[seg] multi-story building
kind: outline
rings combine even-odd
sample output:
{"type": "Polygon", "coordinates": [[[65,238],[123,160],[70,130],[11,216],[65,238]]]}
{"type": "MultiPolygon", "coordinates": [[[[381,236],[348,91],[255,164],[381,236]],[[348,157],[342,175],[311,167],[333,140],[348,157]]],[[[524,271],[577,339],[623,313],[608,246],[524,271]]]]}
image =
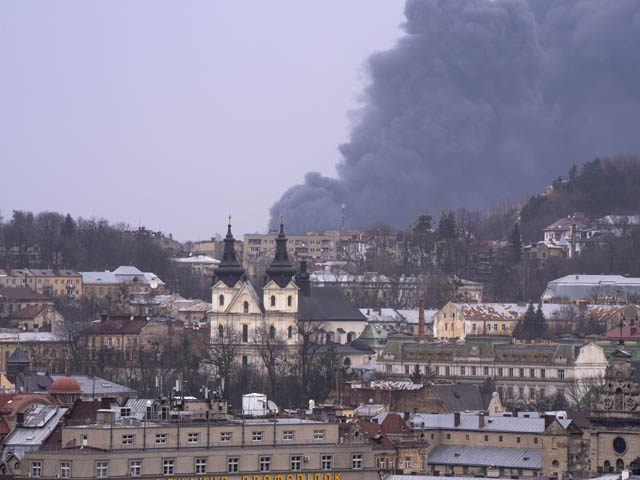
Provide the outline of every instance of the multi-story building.
{"type": "Polygon", "coordinates": [[[102,423],[78,426],[66,426],[62,428],[62,449],[47,449],[26,453],[23,460],[9,465],[16,473],[16,478],[128,478],[132,477],[155,478],[197,478],[239,480],[243,479],[262,480],[274,479],[317,478],[325,480],[373,480],[378,478],[372,448],[363,436],[354,439],[340,435],[339,424],[298,419],[257,419],[189,422],[112,420],[113,413],[106,411],[101,413],[102,423]]]}
{"type": "Polygon", "coordinates": [[[419,438],[428,443],[427,458],[429,472],[436,475],[480,475],[484,477],[512,476],[525,477],[543,476],[560,478],[581,468],[575,464],[575,452],[580,451],[583,434],[581,430],[573,426],[571,420],[550,415],[539,415],[535,413],[500,413],[488,415],[484,413],[417,414],[410,418],[410,427],[419,434],[419,438]]]}
{"type": "Polygon", "coordinates": [[[572,343],[535,343],[529,344],[511,343],[511,338],[478,337],[477,339],[469,339],[464,343],[426,343],[389,341],[377,361],[377,373],[383,376],[408,378],[416,368],[424,375],[430,379],[461,383],[483,384],[487,378],[493,379],[503,401],[527,404],[559,394],[571,403],[578,403],[589,390],[602,382],[608,363],[602,347],[594,343],[579,345],[572,343]]]}
{"type": "Polygon", "coordinates": [[[50,332],[0,332],[0,370],[6,372],[10,370],[9,365],[11,358],[17,359],[14,354],[27,361],[29,366],[34,369],[51,372],[62,372],[68,364],[69,349],[68,342],[60,335],[50,332]]]}
{"type": "Polygon", "coordinates": [[[107,298],[116,299],[120,295],[129,295],[135,293],[149,293],[160,294],[165,292],[165,283],[158,276],[151,272],[143,272],[133,266],[120,266],[112,272],[107,271],[103,272],[81,272],[84,288],[84,295],[96,298],[107,298]]]}
{"type": "Polygon", "coordinates": [[[562,303],[593,304],[603,303],[608,304],[625,304],[640,296],[640,278],[632,278],[619,275],[594,275],[572,274],[550,281],[541,297],[543,303],[557,302],[562,303]]]}
{"type": "Polygon", "coordinates": [[[33,283],[29,282],[28,287],[32,288],[37,292],[49,296],[69,296],[75,298],[82,297],[83,289],[82,277],[79,273],[72,270],[50,269],[28,269],[27,280],[31,279],[33,283]]]}
{"type": "MultiPolygon", "coordinates": [[[[310,232],[305,235],[288,235],[287,253],[292,259],[319,262],[342,259],[343,245],[351,240],[356,231],[346,230],[332,230],[330,231],[310,232]]],[[[276,241],[279,234],[276,229],[266,234],[244,234],[244,250],[243,265],[247,268],[252,259],[266,254],[271,255],[275,254],[277,242],[276,241]]]]}
{"type": "Polygon", "coordinates": [[[214,272],[220,261],[212,257],[205,255],[191,255],[193,256],[174,258],[172,260],[178,267],[187,269],[196,275],[209,277],[213,276],[214,272]]]}
{"type": "Polygon", "coordinates": [[[48,297],[36,292],[30,288],[24,287],[0,287],[0,318],[8,317],[12,314],[26,308],[49,306],[53,306],[53,301],[48,297]]]}

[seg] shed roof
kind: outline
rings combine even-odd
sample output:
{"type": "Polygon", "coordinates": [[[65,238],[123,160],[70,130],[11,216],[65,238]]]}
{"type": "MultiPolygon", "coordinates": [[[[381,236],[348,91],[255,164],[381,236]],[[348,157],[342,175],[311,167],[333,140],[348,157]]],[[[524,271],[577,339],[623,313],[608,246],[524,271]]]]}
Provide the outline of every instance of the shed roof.
{"type": "Polygon", "coordinates": [[[478,466],[533,469],[536,470],[542,468],[542,449],[502,447],[461,445],[439,445],[429,453],[429,464],[455,465],[478,466]]]}

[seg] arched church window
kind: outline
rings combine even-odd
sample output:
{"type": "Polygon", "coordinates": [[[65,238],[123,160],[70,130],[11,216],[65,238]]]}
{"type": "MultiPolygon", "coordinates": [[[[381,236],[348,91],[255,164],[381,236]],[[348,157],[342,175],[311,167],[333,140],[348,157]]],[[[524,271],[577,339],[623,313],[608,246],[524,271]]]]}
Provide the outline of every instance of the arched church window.
{"type": "Polygon", "coordinates": [[[249,313],[249,304],[246,300],[243,305],[244,313],[249,313]]]}
{"type": "Polygon", "coordinates": [[[219,337],[223,337],[224,331],[224,329],[222,325],[219,325],[218,329],[218,333],[219,337]]]}
{"type": "Polygon", "coordinates": [[[288,328],[288,338],[291,339],[293,335],[293,328],[294,327],[290,326],[288,328]]]}
{"type": "Polygon", "coordinates": [[[287,301],[288,306],[291,307],[292,305],[292,297],[293,296],[289,295],[287,301]]]}
{"type": "Polygon", "coordinates": [[[276,303],[276,298],[273,294],[270,299],[270,305],[273,307],[275,307],[276,303]]]}
{"type": "Polygon", "coordinates": [[[276,332],[276,330],[274,326],[270,326],[269,333],[271,338],[275,338],[276,332]]]}
{"type": "Polygon", "coordinates": [[[219,298],[219,305],[222,306],[224,305],[224,295],[220,295],[219,298]]]}
{"type": "Polygon", "coordinates": [[[620,471],[624,470],[624,463],[623,459],[619,458],[616,461],[616,471],[618,472],[622,472],[620,471]]]}
{"type": "Polygon", "coordinates": [[[611,470],[611,464],[609,460],[605,460],[603,465],[604,467],[604,471],[606,472],[610,472],[611,470]]]}

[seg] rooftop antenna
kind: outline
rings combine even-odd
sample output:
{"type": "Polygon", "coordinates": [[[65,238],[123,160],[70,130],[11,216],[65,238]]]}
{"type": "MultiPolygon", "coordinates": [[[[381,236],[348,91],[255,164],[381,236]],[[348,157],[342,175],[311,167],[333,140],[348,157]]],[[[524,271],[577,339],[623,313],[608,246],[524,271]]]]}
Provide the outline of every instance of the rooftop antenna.
{"type": "Polygon", "coordinates": [[[346,203],[342,203],[341,206],[341,229],[344,230],[345,228],[345,217],[346,203]]]}

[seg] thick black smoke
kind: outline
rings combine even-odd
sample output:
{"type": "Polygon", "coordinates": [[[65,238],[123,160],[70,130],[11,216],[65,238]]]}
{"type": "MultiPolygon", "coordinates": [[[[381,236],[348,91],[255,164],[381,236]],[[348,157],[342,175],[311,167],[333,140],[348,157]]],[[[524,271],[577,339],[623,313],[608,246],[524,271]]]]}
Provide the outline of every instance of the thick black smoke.
{"type": "Polygon", "coordinates": [[[372,55],[367,62],[370,80],[348,142],[339,147],[343,159],[337,164],[338,179],[326,178],[317,173],[307,174],[304,184],[291,187],[271,209],[272,223],[284,212],[290,233],[323,228],[337,228],[340,224],[340,203],[347,203],[347,226],[362,227],[382,218],[397,227],[405,227],[416,214],[426,210],[436,214],[441,207],[478,208],[506,198],[520,199],[525,192],[535,193],[575,163],[582,163],[598,156],[640,153],[640,0],[529,0],[406,0],[404,35],[392,49],[372,55]]]}

